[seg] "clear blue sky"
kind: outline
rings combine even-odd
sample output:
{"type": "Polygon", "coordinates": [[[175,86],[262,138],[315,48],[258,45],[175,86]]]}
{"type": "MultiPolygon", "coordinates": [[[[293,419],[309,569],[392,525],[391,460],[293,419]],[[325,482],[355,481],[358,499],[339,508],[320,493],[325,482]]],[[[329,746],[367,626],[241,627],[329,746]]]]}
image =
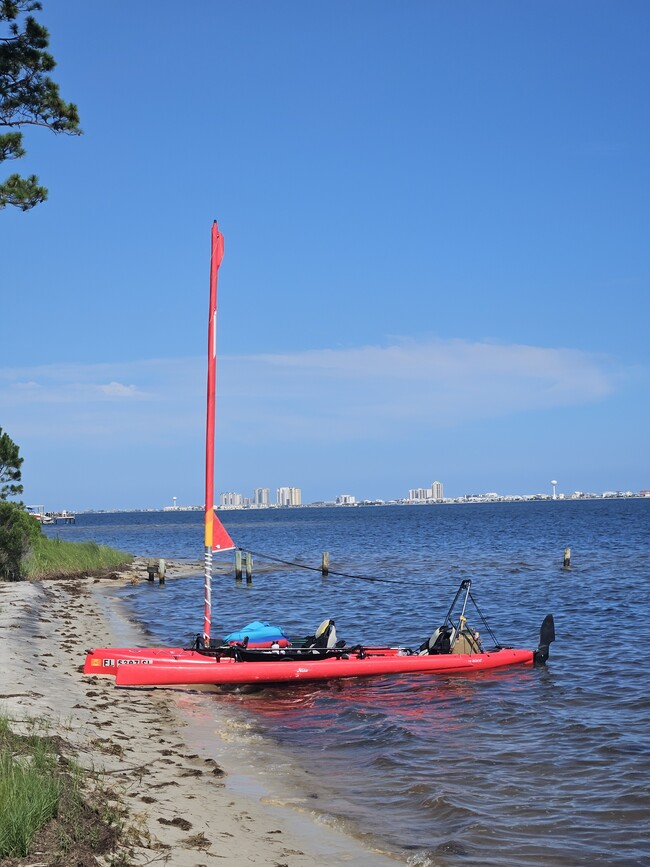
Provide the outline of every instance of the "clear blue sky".
{"type": "Polygon", "coordinates": [[[650,488],[649,414],[650,6],[645,0],[475,0],[280,2],[129,3],[45,0],[39,18],[49,27],[62,95],[80,106],[82,138],[56,137],[44,130],[26,130],[27,157],[1,171],[35,172],[50,191],[50,201],[26,214],[10,209],[0,212],[1,274],[0,424],[21,447],[26,501],[54,508],[152,507],[202,502],[206,326],[210,224],[217,217],[227,246],[220,279],[216,490],[250,494],[255,486],[299,485],[307,502],[341,495],[390,498],[442,479],[446,494],[547,492],[554,477],[561,492],[650,488]]]}

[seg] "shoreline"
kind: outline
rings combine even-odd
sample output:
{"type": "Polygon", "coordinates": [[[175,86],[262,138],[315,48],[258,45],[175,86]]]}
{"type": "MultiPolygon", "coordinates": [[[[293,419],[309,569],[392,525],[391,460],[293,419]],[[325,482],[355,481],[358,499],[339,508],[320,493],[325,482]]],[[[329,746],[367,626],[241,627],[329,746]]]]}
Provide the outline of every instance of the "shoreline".
{"type": "MultiPolygon", "coordinates": [[[[413,506],[491,505],[498,504],[592,502],[628,500],[650,500],[650,492],[640,491],[639,492],[601,493],[558,494],[555,498],[549,494],[515,495],[498,495],[494,496],[472,495],[436,500],[397,500],[375,501],[365,500],[352,503],[317,502],[288,506],[278,506],[274,504],[267,506],[252,505],[230,506],[215,505],[215,512],[280,512],[302,510],[325,509],[342,510],[413,506]]],[[[143,513],[198,513],[202,515],[204,510],[202,506],[146,507],[93,509],[76,509],[74,515],[101,515],[143,513]]]]}
{"type": "MultiPolygon", "coordinates": [[[[209,697],[214,691],[117,689],[111,678],[82,676],[81,669],[86,649],[92,646],[147,645],[145,632],[128,615],[122,603],[109,589],[147,579],[146,558],[136,558],[132,567],[115,578],[0,583],[0,664],[4,673],[0,695],[0,708],[18,724],[27,718],[46,718],[50,732],[64,738],[79,765],[104,772],[128,811],[127,823],[136,827],[139,844],[133,847],[130,864],[144,864],[156,860],[184,867],[242,863],[304,867],[340,862],[358,865],[386,865],[404,863],[402,859],[364,846],[361,841],[324,822],[298,797],[289,797],[284,785],[280,796],[275,798],[264,778],[263,756],[255,756],[255,739],[233,741],[227,730],[227,715],[209,697]]],[[[198,564],[168,561],[168,579],[196,573],[198,564]]]]}

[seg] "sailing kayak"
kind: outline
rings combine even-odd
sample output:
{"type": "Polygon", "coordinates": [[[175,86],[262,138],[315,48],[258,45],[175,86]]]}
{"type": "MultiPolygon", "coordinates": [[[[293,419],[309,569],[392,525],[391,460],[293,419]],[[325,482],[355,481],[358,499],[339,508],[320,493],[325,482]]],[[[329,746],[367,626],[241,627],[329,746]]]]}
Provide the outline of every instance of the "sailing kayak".
{"type": "Polygon", "coordinates": [[[193,648],[100,648],[88,652],[83,669],[85,675],[113,675],[118,686],[194,684],[249,684],[311,681],[408,673],[421,674],[465,673],[514,665],[544,664],[549,654],[549,646],[555,635],[552,615],[548,615],[542,626],[537,651],[507,648],[497,641],[470,593],[471,579],[463,580],[442,624],[415,652],[402,648],[344,646],[345,642],[336,640],[333,620],[324,621],[313,636],[309,636],[292,647],[282,630],[262,621],[253,621],[218,645],[211,637],[212,604],[211,599],[212,552],[231,550],[236,546],[214,511],[214,461],[217,293],[218,272],[224,252],[223,238],[215,221],[212,228],[211,242],[206,433],[206,474],[204,522],[204,619],[202,636],[198,636],[193,648]],[[468,626],[466,612],[468,602],[472,602],[478,616],[494,642],[494,649],[485,650],[477,631],[468,626]],[[463,608],[455,620],[452,615],[459,600],[463,608]]]}
{"type": "Polygon", "coordinates": [[[280,647],[276,640],[271,647],[249,644],[223,644],[209,648],[99,648],[88,652],[83,669],[85,674],[113,675],[118,686],[159,686],[203,684],[207,685],[284,683],[399,674],[464,674],[516,665],[546,664],[551,643],[555,638],[553,617],[549,613],[541,625],[538,650],[505,647],[496,642],[493,649],[484,650],[477,631],[468,626],[466,614],[468,602],[472,602],[486,627],[491,632],[470,591],[471,581],[467,579],[462,582],[442,625],[415,651],[404,647],[362,646],[347,647],[343,641],[337,642],[333,620],[324,621],[317,631],[317,636],[308,637],[295,646],[280,647]],[[462,601],[462,612],[456,621],[453,614],[458,601],[462,601]]]}
{"type": "Polygon", "coordinates": [[[283,658],[271,661],[241,661],[229,656],[202,662],[179,660],[165,662],[160,658],[150,664],[140,665],[123,664],[117,666],[115,673],[117,686],[158,686],[202,684],[249,684],[309,681],[410,673],[449,674],[485,670],[514,665],[533,665],[534,650],[511,648],[478,654],[453,654],[427,655],[407,654],[398,649],[375,653],[368,648],[363,655],[309,659],[305,656],[299,659],[283,658]]]}

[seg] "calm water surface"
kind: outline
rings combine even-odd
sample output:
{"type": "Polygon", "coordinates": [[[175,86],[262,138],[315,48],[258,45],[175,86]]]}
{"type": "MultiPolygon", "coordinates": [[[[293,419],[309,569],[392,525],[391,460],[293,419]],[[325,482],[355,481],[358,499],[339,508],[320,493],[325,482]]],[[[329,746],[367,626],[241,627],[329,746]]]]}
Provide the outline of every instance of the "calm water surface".
{"type": "MultiPolygon", "coordinates": [[[[290,752],[312,776],[322,809],[350,820],[416,864],[641,865],[650,861],[650,699],[647,652],[650,641],[650,501],[633,500],[415,507],[337,508],[222,513],[223,521],[240,547],[318,566],[322,551],[330,551],[332,569],[399,579],[398,585],[329,577],[291,567],[270,566],[256,556],[253,586],[236,585],[231,574],[215,578],[213,595],[215,635],[236,629],[253,619],[270,620],[296,635],[311,632],[325,616],[335,618],[339,635],[351,643],[389,642],[417,646],[441,621],[462,578],[472,577],[474,593],[501,643],[536,647],[540,623],[548,611],[555,615],[557,638],[547,667],[452,677],[410,676],[272,688],[248,695],[215,693],[213,698],[290,752]],[[563,548],[572,547],[572,570],[561,570],[563,548]]],[[[75,526],[48,528],[47,533],[70,539],[91,539],[147,556],[198,559],[202,553],[202,516],[198,513],[129,513],[79,516],[75,526]]],[[[121,593],[135,615],[163,642],[182,643],[202,629],[202,577],[124,588],[121,593]]]]}

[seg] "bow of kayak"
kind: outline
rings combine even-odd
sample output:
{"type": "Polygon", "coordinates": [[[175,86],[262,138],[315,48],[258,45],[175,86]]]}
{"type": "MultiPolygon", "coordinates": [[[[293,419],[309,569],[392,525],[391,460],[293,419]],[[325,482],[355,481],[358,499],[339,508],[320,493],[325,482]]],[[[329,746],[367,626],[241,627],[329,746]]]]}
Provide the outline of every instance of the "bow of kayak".
{"type": "MultiPolygon", "coordinates": [[[[89,675],[102,675],[115,676],[118,668],[125,665],[151,665],[163,663],[168,664],[184,663],[189,664],[198,663],[202,664],[214,662],[215,654],[207,654],[194,649],[177,647],[173,648],[164,647],[152,648],[96,648],[88,651],[84,662],[83,673],[89,675]]],[[[271,648],[272,642],[249,642],[247,647],[253,649],[267,650],[271,648]]],[[[289,644],[288,640],[284,638],[276,642],[278,649],[286,648],[289,644]]],[[[229,645],[223,645],[226,650],[229,645]]]]}

